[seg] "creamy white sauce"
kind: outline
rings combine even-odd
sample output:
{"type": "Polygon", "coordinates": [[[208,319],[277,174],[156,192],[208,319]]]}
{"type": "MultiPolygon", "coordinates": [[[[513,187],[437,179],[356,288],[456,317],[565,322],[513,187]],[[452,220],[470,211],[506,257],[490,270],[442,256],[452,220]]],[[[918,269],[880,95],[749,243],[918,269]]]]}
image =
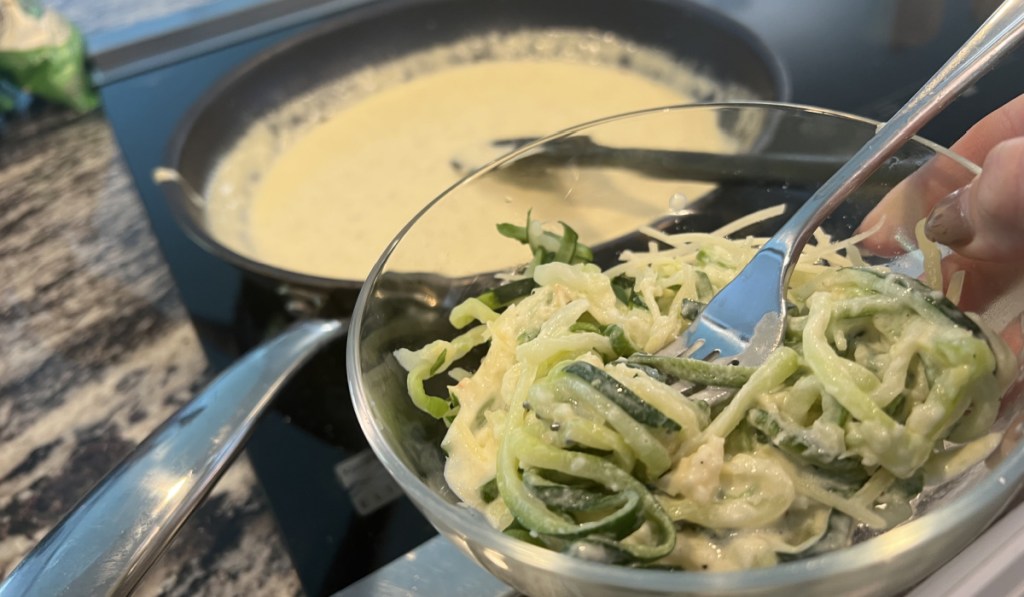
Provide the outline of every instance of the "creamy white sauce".
{"type": "MultiPolygon", "coordinates": [[[[213,235],[230,248],[262,262],[295,271],[334,278],[362,279],[405,222],[460,177],[450,161],[485,163],[497,155],[489,146],[492,139],[539,136],[588,120],[637,109],[688,102],[715,95],[714,85],[680,64],[610,37],[573,32],[554,37],[520,35],[469,43],[489,47],[487,60],[465,61],[465,43],[451,51],[434,50],[388,67],[355,74],[348,85],[360,88],[342,98],[337,109],[324,109],[325,102],[301,98],[276,120],[287,123],[288,114],[302,114],[313,123],[282,135],[280,126],[257,124],[223,162],[207,190],[207,223],[213,235]],[[628,57],[628,68],[620,65],[622,55],[628,57]]],[[[449,228],[470,237],[460,239],[460,245],[486,247],[477,260],[459,261],[460,273],[521,262],[527,255],[516,243],[500,240],[492,225],[502,221],[523,222],[530,207],[544,220],[565,219],[577,227],[584,240],[592,241],[624,209],[635,209],[620,199],[636,185],[635,175],[621,173],[602,180],[599,189],[578,188],[577,180],[554,179],[555,191],[564,195],[563,205],[540,204],[554,189],[488,188],[494,196],[483,219],[477,209],[457,210],[449,228]],[[599,203],[582,222],[571,199],[574,193],[599,203]]],[[[666,195],[645,216],[667,212],[673,191],[692,196],[706,191],[706,187],[678,188],[656,190],[666,195]]],[[[713,121],[690,133],[708,139],[707,147],[730,144],[713,121]]],[[[402,269],[437,268],[428,260],[404,259],[402,269]]],[[[642,144],[658,132],[637,130],[634,142],[642,144]]],[[[422,246],[421,255],[444,249],[422,246]]]]}

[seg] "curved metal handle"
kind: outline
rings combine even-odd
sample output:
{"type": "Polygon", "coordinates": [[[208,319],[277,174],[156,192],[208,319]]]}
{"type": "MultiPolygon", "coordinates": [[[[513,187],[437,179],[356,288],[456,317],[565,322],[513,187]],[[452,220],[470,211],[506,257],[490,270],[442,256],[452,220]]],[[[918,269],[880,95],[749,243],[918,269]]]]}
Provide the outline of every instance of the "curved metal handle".
{"type": "Polygon", "coordinates": [[[980,78],[1024,36],[1024,0],[1006,0],[997,9],[964,44],[890,120],[880,127],[874,136],[813,194],[765,246],[785,254],[783,288],[797,256],[815,229],[858,187],[926,123],[942,110],[970,85],[980,78]]]}
{"type": "Polygon", "coordinates": [[[22,561],[0,585],[0,597],[106,595],[127,595],[136,585],[243,446],[257,419],[283,384],[318,350],[347,331],[346,322],[311,320],[297,324],[246,355],[216,378],[205,390],[156,429],[66,516],[22,561]]]}

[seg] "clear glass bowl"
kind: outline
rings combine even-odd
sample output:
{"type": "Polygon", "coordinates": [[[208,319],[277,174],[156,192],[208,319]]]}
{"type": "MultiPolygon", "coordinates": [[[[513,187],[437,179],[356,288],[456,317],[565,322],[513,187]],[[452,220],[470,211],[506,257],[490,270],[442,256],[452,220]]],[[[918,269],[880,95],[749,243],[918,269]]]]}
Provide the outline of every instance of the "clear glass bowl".
{"type": "MultiPolygon", "coordinates": [[[[524,222],[528,208],[538,220],[563,220],[573,226],[604,266],[613,262],[620,249],[647,244],[635,231],[644,224],[671,231],[709,231],[752,211],[780,203],[798,205],[872,135],[877,123],[824,110],[780,104],[750,103],[681,106],[616,116],[559,133],[491,163],[452,187],[410,222],[377,263],[357,301],[349,337],[349,381],[358,419],[375,453],[411,499],[438,530],[494,575],[531,597],[574,595],[740,595],[825,593],[851,595],[896,593],[918,582],[972,541],[1011,501],[1024,476],[1024,452],[1020,445],[1021,395],[1013,388],[1005,397],[997,425],[1007,431],[1002,446],[986,462],[917,502],[915,519],[842,550],[765,569],[709,573],[633,569],[579,560],[510,538],[490,526],[482,516],[460,504],[443,478],[444,455],[439,445],[445,426],[415,409],[406,392],[405,373],[391,354],[398,347],[418,348],[430,340],[454,335],[446,317],[453,305],[496,284],[495,273],[509,270],[529,259],[528,251],[493,232],[498,221],[524,222]]],[[[834,237],[848,237],[883,196],[894,191],[910,198],[909,210],[926,194],[936,198],[968,182],[979,168],[928,141],[912,139],[823,225],[834,237]],[[929,174],[912,177],[893,191],[900,182],[923,167],[929,174]]],[[[990,296],[975,305],[983,319],[998,330],[1020,314],[1024,303],[1011,289],[989,290],[990,296]]],[[[898,245],[871,259],[911,274],[920,273],[922,263],[910,230],[897,230],[898,245]]],[[[770,235],[792,211],[745,232],[770,235]]],[[[981,277],[967,275],[967,294],[981,277]]]]}

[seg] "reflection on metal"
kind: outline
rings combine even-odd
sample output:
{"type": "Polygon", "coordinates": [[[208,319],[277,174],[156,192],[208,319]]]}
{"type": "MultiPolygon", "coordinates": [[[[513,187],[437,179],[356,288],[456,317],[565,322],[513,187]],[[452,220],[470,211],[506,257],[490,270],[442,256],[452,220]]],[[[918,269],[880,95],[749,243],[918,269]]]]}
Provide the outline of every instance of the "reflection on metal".
{"type": "Polygon", "coordinates": [[[126,595],[132,590],[241,449],[260,415],[271,402],[278,389],[319,349],[345,333],[347,325],[339,321],[310,320],[296,325],[250,353],[212,382],[209,387],[159,427],[31,551],[0,586],[0,597],[105,595],[126,595]]]}

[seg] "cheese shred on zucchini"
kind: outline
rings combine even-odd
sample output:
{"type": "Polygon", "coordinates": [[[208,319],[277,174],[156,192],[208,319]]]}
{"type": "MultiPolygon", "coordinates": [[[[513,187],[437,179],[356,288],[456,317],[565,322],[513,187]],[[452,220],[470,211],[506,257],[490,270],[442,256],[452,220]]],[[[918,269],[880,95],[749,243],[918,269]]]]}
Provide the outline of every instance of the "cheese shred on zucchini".
{"type": "MultiPolygon", "coordinates": [[[[698,570],[731,570],[767,566],[847,546],[857,528],[880,532],[909,518],[924,484],[948,479],[935,472],[955,461],[959,472],[984,459],[999,442],[991,432],[1001,396],[1016,366],[1002,341],[961,312],[941,292],[913,279],[864,263],[851,241],[835,242],[819,231],[792,276],[784,343],[759,368],[733,367],[653,354],[679,336],[710,298],[736,275],[765,239],[726,237],[781,211],[773,207],[715,233],[667,234],[650,229],[650,251],[622,253],[620,262],[602,271],[570,226],[544,226],[528,217],[526,226],[500,225],[499,232],[530,247],[530,264],[496,288],[453,309],[450,320],[461,333],[395,355],[407,372],[410,397],[419,408],[445,422],[446,480],[456,495],[509,535],[577,557],[625,565],[698,570]],[[710,404],[678,392],[679,383],[720,387],[732,397],[710,404]],[[444,395],[429,395],[426,383],[455,370],[444,395]]],[[[930,262],[926,278],[941,289],[940,268],[930,262]]]]}

